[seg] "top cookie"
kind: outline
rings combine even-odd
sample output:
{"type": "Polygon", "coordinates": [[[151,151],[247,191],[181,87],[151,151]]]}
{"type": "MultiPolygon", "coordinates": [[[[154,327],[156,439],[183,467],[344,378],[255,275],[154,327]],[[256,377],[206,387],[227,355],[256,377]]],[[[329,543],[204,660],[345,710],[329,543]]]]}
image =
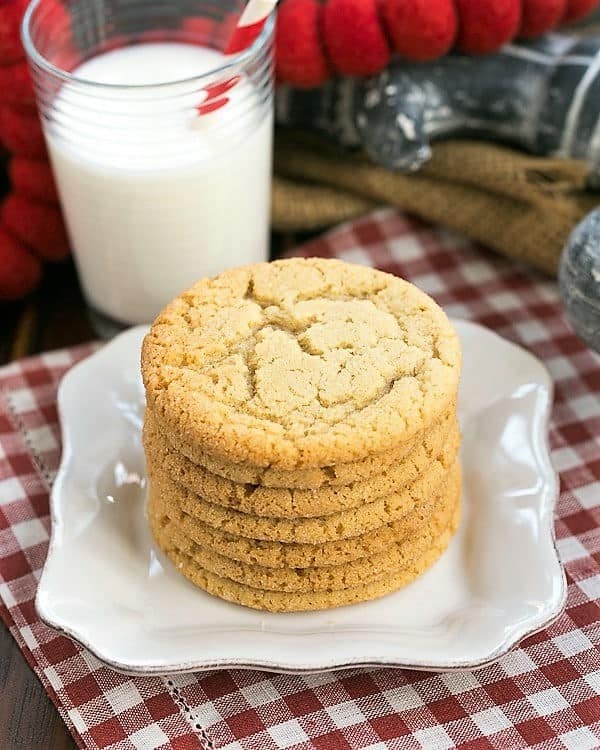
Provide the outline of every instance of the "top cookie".
{"type": "Polygon", "coordinates": [[[457,336],[443,311],[424,293],[400,278],[376,270],[339,261],[313,258],[285,260],[233,269],[211,279],[203,279],[164,308],[145,338],[142,351],[142,372],[148,401],[163,431],[175,433],[182,451],[193,461],[196,453],[208,453],[225,461],[291,469],[347,462],[396,447],[438,418],[456,397],[460,367],[460,348],[457,336]]]}

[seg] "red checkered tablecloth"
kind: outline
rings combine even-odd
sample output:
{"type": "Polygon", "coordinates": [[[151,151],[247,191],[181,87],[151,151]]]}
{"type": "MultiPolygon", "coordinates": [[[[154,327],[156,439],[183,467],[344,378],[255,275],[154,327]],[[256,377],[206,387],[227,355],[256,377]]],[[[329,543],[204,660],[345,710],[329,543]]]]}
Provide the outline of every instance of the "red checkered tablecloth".
{"type": "Polygon", "coordinates": [[[55,393],[63,372],[92,351],[92,346],[57,352],[18,362],[0,370],[0,613],[81,747],[119,749],[290,750],[448,750],[505,750],[521,748],[592,750],[600,745],[600,360],[573,335],[562,316],[555,283],[532,275],[512,263],[492,257],[464,239],[385,210],[337,230],[301,248],[299,254],[335,256],[406,276],[432,295],[454,316],[475,320],[529,349],[547,364],[557,387],[550,431],[554,462],[562,477],[556,524],[558,547],[567,572],[569,595],[565,614],[547,630],[531,638],[497,664],[474,673],[438,674],[389,669],[361,670],[304,676],[287,676],[243,670],[131,679],[107,668],[79,646],[40,623],[33,601],[49,537],[48,492],[60,459],[60,442],[55,393]]]}

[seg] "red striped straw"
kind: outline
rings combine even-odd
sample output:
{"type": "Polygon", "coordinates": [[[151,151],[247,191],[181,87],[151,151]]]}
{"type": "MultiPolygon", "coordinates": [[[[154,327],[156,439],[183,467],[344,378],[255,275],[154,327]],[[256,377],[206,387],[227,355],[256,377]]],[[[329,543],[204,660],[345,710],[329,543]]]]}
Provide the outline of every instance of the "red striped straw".
{"type": "MultiPolygon", "coordinates": [[[[251,46],[260,34],[269,16],[275,8],[278,0],[249,0],[224,51],[226,55],[235,55],[251,46]]],[[[228,80],[205,87],[206,96],[202,103],[197,108],[200,115],[210,114],[225,105],[229,100],[224,94],[235,86],[240,80],[241,76],[236,76],[228,80]]]]}

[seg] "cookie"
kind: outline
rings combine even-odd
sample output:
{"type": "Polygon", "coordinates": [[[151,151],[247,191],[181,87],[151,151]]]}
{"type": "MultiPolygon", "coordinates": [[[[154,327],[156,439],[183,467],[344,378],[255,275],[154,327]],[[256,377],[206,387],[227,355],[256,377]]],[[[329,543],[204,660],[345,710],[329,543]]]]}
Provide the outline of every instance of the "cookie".
{"type": "Polygon", "coordinates": [[[195,464],[172,448],[166,439],[157,430],[152,415],[148,413],[144,424],[143,442],[149,464],[163,466],[173,480],[190,491],[216,504],[235,509],[252,515],[291,518],[320,516],[353,508],[391,494],[410,484],[427,471],[428,466],[434,458],[439,455],[447,438],[456,439],[458,427],[455,417],[439,422],[430,430],[426,432],[423,444],[414,449],[406,458],[380,470],[376,476],[344,486],[326,486],[316,490],[306,490],[274,488],[236,483],[214,474],[195,464]]]}
{"type": "Polygon", "coordinates": [[[177,522],[188,539],[221,555],[244,563],[271,568],[303,568],[345,564],[354,560],[377,555],[398,541],[419,533],[436,507],[447,504],[452,492],[460,483],[460,467],[458,462],[450,472],[439,494],[420,503],[410,512],[398,520],[356,537],[319,544],[282,543],[275,541],[264,541],[233,535],[213,528],[169,505],[160,493],[149,491],[148,514],[152,524],[167,525],[172,519],[177,522]]]}
{"type": "Polygon", "coordinates": [[[457,394],[461,358],[458,337],[443,311],[431,298],[406,281],[373,269],[333,260],[296,258],[229,270],[215,278],[202,280],[167,306],[154,323],[142,346],[142,372],[147,399],[162,433],[176,436],[180,450],[196,464],[206,453],[221,461],[292,470],[354,461],[395,448],[427,428],[449,409],[457,394]]]}
{"type": "Polygon", "coordinates": [[[163,552],[183,575],[200,588],[225,600],[253,608],[275,612],[287,612],[329,609],[355,603],[376,599],[406,586],[431,567],[440,557],[447,547],[460,521],[460,505],[458,505],[449,526],[423,555],[402,569],[364,585],[334,591],[302,592],[294,593],[253,588],[214,574],[198,565],[190,555],[182,553],[172,548],[168,540],[159,535],[156,541],[163,552]]]}
{"type": "MultiPolygon", "coordinates": [[[[276,488],[313,490],[325,487],[336,487],[370,479],[405,458],[424,442],[429,431],[444,422],[446,431],[450,430],[450,422],[456,419],[456,404],[454,400],[447,411],[429,427],[419,432],[410,440],[404,442],[385,452],[370,455],[357,461],[289,470],[273,467],[260,467],[250,464],[223,462],[196,448],[197,465],[216,475],[240,484],[251,484],[263,487],[276,488]]],[[[176,434],[161,433],[163,438],[174,452],[184,456],[185,445],[178,439],[176,434]]],[[[154,430],[158,431],[155,415],[147,408],[146,415],[154,424],[154,430]]]]}
{"type": "Polygon", "coordinates": [[[456,460],[460,439],[456,436],[447,441],[441,454],[431,462],[425,475],[396,493],[352,509],[314,518],[293,519],[255,516],[208,502],[174,482],[162,465],[148,464],[151,492],[161,494],[173,509],[178,509],[201,520],[208,525],[226,532],[256,539],[317,544],[337,539],[343,539],[359,535],[400,518],[414,508],[416,504],[438,494],[438,488],[446,478],[449,469],[456,460]]]}
{"type": "Polygon", "coordinates": [[[403,536],[379,554],[360,558],[347,564],[317,567],[276,569],[234,561],[217,553],[213,550],[191,542],[179,524],[175,521],[155,529],[154,533],[166,539],[170,549],[186,555],[198,566],[222,578],[227,578],[250,587],[283,592],[309,592],[332,591],[363,585],[408,568],[429,549],[435,545],[438,537],[446,531],[457,508],[460,496],[460,482],[454,482],[453,490],[439,507],[434,507],[433,511],[416,533],[408,537],[403,536]]]}

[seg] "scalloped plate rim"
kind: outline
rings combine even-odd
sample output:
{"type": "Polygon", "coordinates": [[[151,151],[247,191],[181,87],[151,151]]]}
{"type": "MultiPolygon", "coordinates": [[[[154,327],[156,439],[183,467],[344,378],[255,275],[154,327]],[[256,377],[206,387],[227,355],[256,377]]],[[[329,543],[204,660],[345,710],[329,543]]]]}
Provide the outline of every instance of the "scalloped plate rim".
{"type": "MultiPolygon", "coordinates": [[[[552,540],[556,564],[560,571],[560,596],[539,622],[513,631],[486,656],[476,661],[455,661],[450,664],[441,664],[421,659],[413,663],[386,659],[361,659],[339,662],[334,656],[328,663],[322,660],[312,663],[306,661],[302,666],[279,659],[273,661],[259,658],[250,660],[232,659],[192,660],[173,664],[137,665],[114,659],[83,636],[76,627],[53,617],[44,608],[43,598],[47,564],[56,553],[56,530],[62,522],[59,516],[57,496],[68,474],[71,461],[69,451],[64,450],[50,495],[51,531],[48,552],[35,597],[35,607],[41,622],[72,639],[98,659],[118,672],[133,676],[143,676],[198,672],[229,668],[252,669],[290,674],[307,674],[359,668],[401,668],[422,671],[451,672],[480,669],[496,662],[519,646],[522,641],[548,627],[562,615],[567,600],[567,583],[556,545],[554,522],[554,511],[559,495],[558,475],[552,464],[547,434],[553,396],[553,382],[544,364],[527,350],[492,331],[472,321],[453,318],[453,323],[458,327],[477,329],[518,351],[520,355],[534,361],[544,373],[548,399],[542,418],[538,417],[535,422],[536,429],[544,431],[544,460],[549,471],[544,480],[551,484],[546,516],[551,521],[547,532],[552,540]]],[[[70,369],[63,378],[58,389],[58,409],[63,446],[70,445],[69,427],[63,419],[63,399],[65,391],[85,367],[91,366],[102,357],[109,357],[112,349],[118,342],[147,330],[148,326],[137,326],[123,332],[70,369]]],[[[292,639],[318,637],[323,633],[277,633],[279,637],[292,639]]]]}

